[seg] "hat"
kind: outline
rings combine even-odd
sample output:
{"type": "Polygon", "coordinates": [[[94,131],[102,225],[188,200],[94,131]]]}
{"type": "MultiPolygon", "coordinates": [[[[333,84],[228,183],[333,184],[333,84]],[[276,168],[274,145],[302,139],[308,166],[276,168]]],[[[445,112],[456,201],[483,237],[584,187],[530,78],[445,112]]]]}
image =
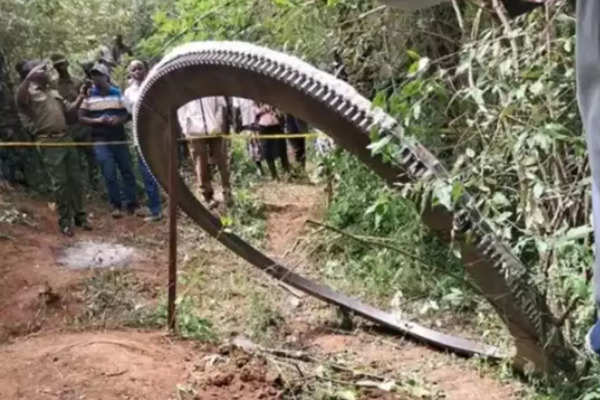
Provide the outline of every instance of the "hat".
{"type": "Polygon", "coordinates": [[[50,56],[51,62],[52,60],[53,65],[56,65],[64,63],[68,63],[68,61],[64,55],[59,53],[54,53],[50,56]]]}
{"type": "Polygon", "coordinates": [[[25,63],[21,66],[21,70],[25,75],[25,76],[34,68],[43,63],[41,62],[43,61],[35,59],[37,60],[31,60],[25,61],[25,63]]]}
{"type": "Polygon", "coordinates": [[[110,77],[110,73],[108,68],[105,64],[98,62],[99,63],[95,63],[93,67],[91,68],[90,73],[98,72],[99,73],[107,77],[110,77]]]}

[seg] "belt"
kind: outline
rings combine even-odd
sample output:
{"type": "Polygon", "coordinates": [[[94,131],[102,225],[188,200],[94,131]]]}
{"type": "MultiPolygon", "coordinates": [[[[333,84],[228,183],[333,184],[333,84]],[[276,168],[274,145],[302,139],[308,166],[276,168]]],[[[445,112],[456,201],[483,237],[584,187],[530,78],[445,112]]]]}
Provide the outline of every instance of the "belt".
{"type": "Polygon", "coordinates": [[[35,135],[37,139],[53,139],[65,137],[67,134],[67,130],[62,130],[64,131],[59,131],[44,133],[35,135]]]}

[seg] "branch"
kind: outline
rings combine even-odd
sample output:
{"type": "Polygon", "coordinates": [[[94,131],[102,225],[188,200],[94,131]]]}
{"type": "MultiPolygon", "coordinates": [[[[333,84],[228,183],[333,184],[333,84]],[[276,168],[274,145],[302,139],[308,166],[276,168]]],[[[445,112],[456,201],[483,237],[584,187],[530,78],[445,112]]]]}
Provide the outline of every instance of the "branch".
{"type": "Polygon", "coordinates": [[[464,37],[465,30],[464,27],[464,23],[461,11],[458,5],[457,0],[452,0],[452,5],[456,15],[458,25],[464,37]]]}
{"type": "Polygon", "coordinates": [[[518,48],[515,40],[512,36],[512,29],[509,21],[505,13],[505,11],[499,0],[492,0],[492,4],[493,8],[498,16],[504,28],[505,33],[508,38],[512,51],[515,65],[515,69],[518,62],[518,48]]]}

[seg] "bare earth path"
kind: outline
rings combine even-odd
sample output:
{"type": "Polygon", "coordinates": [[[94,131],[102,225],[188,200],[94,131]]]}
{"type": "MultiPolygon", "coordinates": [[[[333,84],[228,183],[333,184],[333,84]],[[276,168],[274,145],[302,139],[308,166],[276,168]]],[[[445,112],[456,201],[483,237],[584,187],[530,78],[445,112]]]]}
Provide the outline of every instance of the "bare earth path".
{"type": "MultiPolygon", "coordinates": [[[[78,232],[74,239],[62,238],[54,224],[54,214],[43,201],[32,199],[20,192],[0,199],[0,212],[17,203],[25,222],[0,223],[0,399],[12,400],[21,399],[108,399],[259,399],[300,398],[283,391],[267,361],[259,356],[236,352],[224,352],[215,346],[168,337],[164,331],[89,327],[75,323],[87,310],[85,282],[97,275],[98,271],[69,269],[58,262],[65,247],[86,240],[114,242],[136,250],[128,269],[135,278],[146,301],[156,303],[166,287],[166,221],[150,225],[132,216],[116,221],[111,219],[102,205],[92,205],[93,221],[97,229],[90,233],[78,232]]],[[[520,399],[518,385],[502,383],[477,365],[405,340],[399,337],[376,333],[367,326],[350,332],[340,331],[328,323],[336,311],[316,300],[278,288],[279,299],[296,298],[290,303],[282,300],[280,307],[283,321],[269,343],[271,347],[300,349],[318,358],[341,364],[354,371],[365,371],[414,389],[400,393],[388,393],[380,390],[360,391],[362,399],[447,399],[451,400],[520,399]]],[[[265,182],[258,193],[266,207],[266,248],[269,253],[300,269],[306,258],[296,250],[308,231],[305,219],[321,220],[324,214],[324,193],[321,187],[309,184],[265,182]]],[[[206,280],[220,291],[237,276],[254,278],[256,272],[233,261],[227,250],[218,245],[211,245],[211,266],[216,281],[206,280]]],[[[223,296],[215,312],[221,314],[228,309],[234,314],[249,299],[239,295],[223,296]]],[[[205,298],[199,309],[207,308],[214,300],[205,298]]],[[[203,232],[195,232],[197,238],[203,238],[203,232]]]]}

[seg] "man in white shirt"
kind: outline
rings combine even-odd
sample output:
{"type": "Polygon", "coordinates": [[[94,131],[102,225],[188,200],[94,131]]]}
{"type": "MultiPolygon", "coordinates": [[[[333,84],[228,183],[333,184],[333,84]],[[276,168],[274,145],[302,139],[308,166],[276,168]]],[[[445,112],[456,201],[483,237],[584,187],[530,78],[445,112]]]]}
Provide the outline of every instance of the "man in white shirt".
{"type": "Polygon", "coordinates": [[[260,176],[264,176],[264,171],[262,166],[262,162],[264,158],[263,142],[255,136],[258,134],[258,127],[255,122],[255,109],[256,105],[254,101],[246,98],[234,97],[232,101],[236,123],[237,132],[246,131],[249,135],[247,143],[247,149],[249,157],[255,164],[258,172],[260,176]]]}
{"type": "MultiPolygon", "coordinates": [[[[153,222],[158,221],[162,219],[162,209],[159,189],[154,177],[144,162],[138,150],[138,167],[143,180],[146,192],[148,213],[137,214],[144,217],[146,221],[153,222]]],[[[133,109],[139,98],[140,94],[141,85],[147,74],[147,69],[144,63],[139,60],[132,60],[128,67],[128,70],[131,78],[130,83],[123,95],[124,104],[129,114],[132,114],[133,109]]]]}
{"type": "Polygon", "coordinates": [[[227,156],[227,148],[224,139],[216,135],[229,134],[231,109],[230,105],[225,97],[205,97],[193,100],[178,109],[178,117],[182,132],[186,138],[195,140],[188,142],[191,156],[199,184],[201,194],[210,207],[216,207],[211,179],[211,172],[209,166],[209,157],[211,156],[218,168],[221,176],[223,199],[227,208],[233,204],[230,181],[230,175],[227,156]],[[216,136],[211,138],[205,138],[208,136],[216,136]]]}

